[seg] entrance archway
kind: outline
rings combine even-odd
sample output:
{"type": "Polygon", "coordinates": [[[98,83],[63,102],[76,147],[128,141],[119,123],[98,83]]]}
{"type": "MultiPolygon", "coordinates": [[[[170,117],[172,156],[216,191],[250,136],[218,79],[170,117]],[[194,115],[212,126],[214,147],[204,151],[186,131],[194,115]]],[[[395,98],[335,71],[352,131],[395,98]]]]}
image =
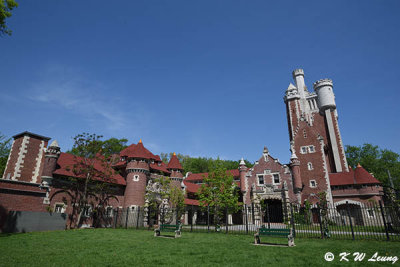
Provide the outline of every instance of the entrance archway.
{"type": "Polygon", "coordinates": [[[262,204],[263,208],[264,218],[264,222],[279,223],[283,223],[283,212],[282,201],[278,199],[265,199],[262,204]]]}

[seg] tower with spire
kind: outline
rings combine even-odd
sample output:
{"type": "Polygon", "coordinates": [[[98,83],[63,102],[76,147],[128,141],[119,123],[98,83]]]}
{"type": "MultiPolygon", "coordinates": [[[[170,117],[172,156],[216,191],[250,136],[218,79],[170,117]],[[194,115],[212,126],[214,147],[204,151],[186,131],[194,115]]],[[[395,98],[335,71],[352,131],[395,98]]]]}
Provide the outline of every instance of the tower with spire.
{"type": "Polygon", "coordinates": [[[170,159],[169,163],[167,165],[167,171],[168,169],[171,173],[170,177],[172,185],[177,186],[175,187],[180,188],[182,187],[183,177],[183,169],[181,164],[175,152],[174,152],[170,159]]]}

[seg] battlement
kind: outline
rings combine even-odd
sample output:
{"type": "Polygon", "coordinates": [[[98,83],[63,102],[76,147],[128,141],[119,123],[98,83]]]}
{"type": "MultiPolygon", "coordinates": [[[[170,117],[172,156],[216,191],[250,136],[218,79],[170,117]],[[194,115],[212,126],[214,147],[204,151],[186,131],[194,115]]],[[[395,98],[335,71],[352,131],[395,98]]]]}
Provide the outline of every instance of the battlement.
{"type": "Polygon", "coordinates": [[[295,77],[300,75],[304,76],[304,70],[302,69],[296,69],[292,72],[293,78],[294,80],[295,78],[295,77]]]}
{"type": "Polygon", "coordinates": [[[314,90],[318,90],[320,88],[324,86],[329,86],[333,87],[333,81],[330,79],[324,78],[326,79],[321,79],[315,82],[314,82],[313,86],[314,90]]]}

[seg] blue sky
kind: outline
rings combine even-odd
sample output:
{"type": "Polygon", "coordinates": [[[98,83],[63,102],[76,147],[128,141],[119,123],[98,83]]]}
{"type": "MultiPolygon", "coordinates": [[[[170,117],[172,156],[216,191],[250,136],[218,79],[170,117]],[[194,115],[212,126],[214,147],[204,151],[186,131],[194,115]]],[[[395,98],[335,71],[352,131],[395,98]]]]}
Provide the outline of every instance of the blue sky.
{"type": "Polygon", "coordinates": [[[243,157],[253,161],[260,157],[264,146],[268,147],[272,155],[284,162],[290,160],[289,141],[283,95],[292,78],[292,69],[304,68],[307,87],[312,90],[312,82],[322,78],[333,78],[341,132],[344,144],[359,145],[368,142],[400,153],[399,99],[400,53],[400,0],[374,1],[301,1],[238,1],[21,1],[7,24],[14,31],[11,37],[1,36],[0,93],[0,131],[8,137],[26,130],[57,139],[63,151],[72,147],[72,137],[83,132],[101,134],[107,137],[127,138],[132,144],[142,138],[144,145],[156,153],[173,151],[193,156],[218,157],[236,160],[243,157]]]}

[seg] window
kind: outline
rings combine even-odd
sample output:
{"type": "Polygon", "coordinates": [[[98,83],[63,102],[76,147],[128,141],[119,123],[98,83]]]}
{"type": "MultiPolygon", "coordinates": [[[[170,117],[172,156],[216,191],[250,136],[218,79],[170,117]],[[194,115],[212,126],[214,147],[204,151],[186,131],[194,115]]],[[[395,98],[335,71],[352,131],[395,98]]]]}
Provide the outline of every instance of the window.
{"type": "Polygon", "coordinates": [[[300,149],[301,154],[306,154],[307,152],[307,148],[308,147],[305,146],[301,147],[301,151],[300,149]]]}
{"type": "Polygon", "coordinates": [[[278,173],[277,174],[273,174],[273,183],[275,184],[279,184],[280,182],[280,177],[278,173]]]}
{"type": "Polygon", "coordinates": [[[264,185],[264,176],[262,175],[258,175],[258,184],[260,185],[264,185]]]}
{"type": "Polygon", "coordinates": [[[369,217],[374,217],[374,210],[372,209],[368,209],[367,212],[369,217]]]}
{"type": "Polygon", "coordinates": [[[311,145],[307,148],[309,149],[309,153],[314,153],[315,151],[315,147],[312,145],[311,145]]]}
{"type": "Polygon", "coordinates": [[[110,206],[106,208],[106,217],[113,217],[113,208],[114,207],[110,206]]]}
{"type": "Polygon", "coordinates": [[[64,204],[65,203],[56,203],[54,207],[54,212],[57,213],[65,213],[66,207],[64,204]]]}
{"type": "Polygon", "coordinates": [[[317,187],[317,184],[315,180],[310,180],[310,187],[313,188],[317,187]]]}
{"type": "Polygon", "coordinates": [[[307,133],[305,129],[303,131],[303,137],[306,138],[307,138],[307,133]]]}
{"type": "Polygon", "coordinates": [[[139,175],[134,175],[133,177],[133,181],[139,181],[139,175]]]}
{"type": "Polygon", "coordinates": [[[91,215],[92,210],[91,206],[87,206],[85,207],[84,207],[83,211],[82,216],[86,217],[90,217],[91,215]]]}
{"type": "Polygon", "coordinates": [[[313,166],[311,162],[308,162],[307,164],[308,170],[313,170],[313,166]]]}

